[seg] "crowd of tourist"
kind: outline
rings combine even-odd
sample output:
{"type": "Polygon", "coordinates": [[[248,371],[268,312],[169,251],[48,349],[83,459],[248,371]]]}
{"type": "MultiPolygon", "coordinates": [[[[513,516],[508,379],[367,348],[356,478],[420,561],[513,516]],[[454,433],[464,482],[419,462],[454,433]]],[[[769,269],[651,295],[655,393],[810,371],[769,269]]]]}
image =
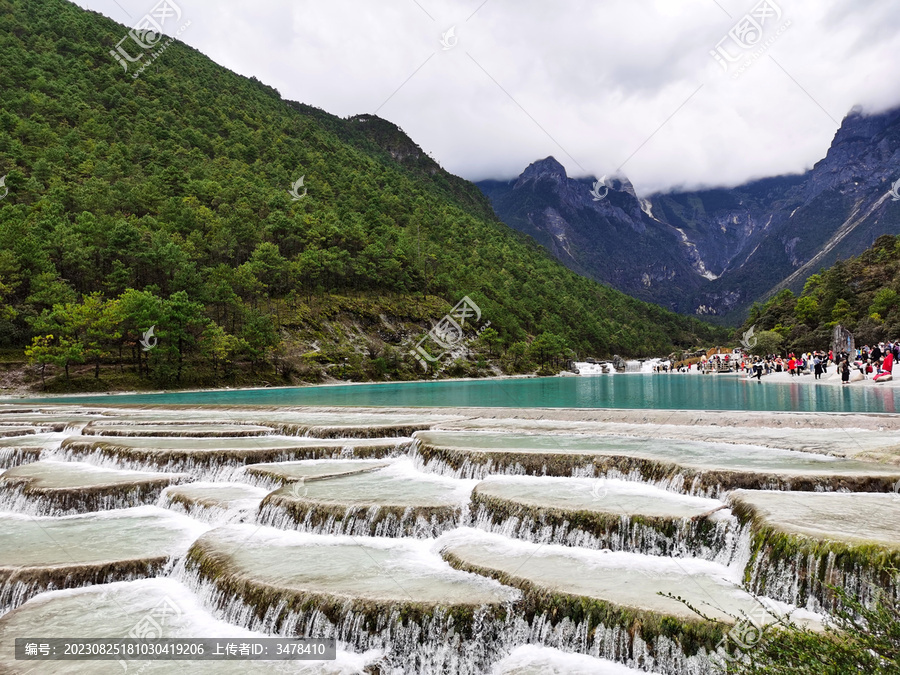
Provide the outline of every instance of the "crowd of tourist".
{"type": "MultiPolygon", "coordinates": [[[[854,379],[870,379],[890,372],[894,362],[900,361],[900,341],[894,341],[835,353],[833,350],[808,352],[799,354],[789,353],[785,356],[778,354],[771,354],[764,357],[747,355],[737,350],[731,354],[717,354],[702,357],[700,362],[692,365],[682,364],[671,370],[679,372],[699,372],[705,374],[721,372],[744,372],[749,377],[761,378],[772,373],[788,372],[792,376],[813,374],[815,379],[821,379],[834,366],[840,374],[843,383],[849,383],[852,372],[859,372],[863,376],[854,379]]],[[[667,372],[669,367],[657,366],[657,372],[667,372]]]]}
{"type": "Polygon", "coordinates": [[[797,355],[790,353],[785,357],[775,354],[764,357],[739,357],[739,369],[751,376],[761,380],[762,375],[774,372],[789,372],[792,377],[812,373],[817,380],[828,373],[831,366],[836,367],[841,376],[842,383],[848,383],[852,372],[856,371],[862,374],[860,379],[868,379],[890,371],[895,361],[900,357],[900,342],[877,343],[873,348],[866,345],[859,349],[846,350],[836,353],[832,350],[807,352],[797,355]]]}

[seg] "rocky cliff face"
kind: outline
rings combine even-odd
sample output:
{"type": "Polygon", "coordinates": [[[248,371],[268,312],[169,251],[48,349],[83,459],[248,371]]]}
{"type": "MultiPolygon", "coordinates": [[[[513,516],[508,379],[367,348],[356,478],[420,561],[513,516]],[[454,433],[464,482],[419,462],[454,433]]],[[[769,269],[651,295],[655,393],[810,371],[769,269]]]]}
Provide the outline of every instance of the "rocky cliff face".
{"type": "Polygon", "coordinates": [[[479,184],[504,222],[516,229],[532,236],[572,270],[607,283],[634,296],[671,306],[685,287],[698,288],[702,279],[694,270],[690,247],[676,229],[645,213],[628,180],[612,180],[594,190],[595,180],[568,178],[563,166],[552,157],[531,164],[514,182],[485,181],[479,184]]]}
{"type": "Polygon", "coordinates": [[[511,226],[533,236],[570,268],[642,299],[658,303],[684,313],[735,318],[753,302],[787,286],[797,291],[809,275],[839,259],[859,254],[882,234],[900,234],[900,202],[893,201],[890,190],[900,176],[900,108],[868,117],[855,110],[845,118],[825,158],[804,175],[773,177],[733,188],[662,194],[639,200],[627,179],[608,181],[608,194],[597,201],[593,179],[571,179],[553,157],[532,164],[513,182],[486,181],[479,184],[502,219],[511,226]]]}

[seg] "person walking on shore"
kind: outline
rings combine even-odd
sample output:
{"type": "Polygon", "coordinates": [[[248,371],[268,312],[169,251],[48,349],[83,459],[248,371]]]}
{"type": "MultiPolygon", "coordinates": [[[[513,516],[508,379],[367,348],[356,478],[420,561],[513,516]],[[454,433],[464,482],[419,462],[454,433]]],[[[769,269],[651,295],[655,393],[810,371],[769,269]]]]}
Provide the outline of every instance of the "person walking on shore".
{"type": "Polygon", "coordinates": [[[842,384],[849,384],[850,372],[849,360],[846,359],[842,361],[840,368],[842,384]]]}
{"type": "Polygon", "coordinates": [[[814,375],[816,380],[821,379],[822,369],[821,360],[817,354],[813,357],[814,375]]]}

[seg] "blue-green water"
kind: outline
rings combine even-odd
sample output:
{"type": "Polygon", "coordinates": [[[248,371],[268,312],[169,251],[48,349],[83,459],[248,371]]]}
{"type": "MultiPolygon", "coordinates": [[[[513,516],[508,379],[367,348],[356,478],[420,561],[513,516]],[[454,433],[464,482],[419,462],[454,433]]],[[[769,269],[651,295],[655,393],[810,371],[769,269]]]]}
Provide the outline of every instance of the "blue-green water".
{"type": "Polygon", "coordinates": [[[445,381],[278,388],[255,390],[226,390],[153,394],[103,395],[26,399],[15,399],[16,403],[59,403],[163,405],[167,404],[212,405],[410,407],[438,408],[447,407],[504,407],[682,409],[823,412],[895,412],[900,409],[900,390],[873,386],[816,386],[813,381],[792,383],[767,383],[726,375],[707,376],[680,374],[634,374],[613,376],[465,381],[445,381]]]}

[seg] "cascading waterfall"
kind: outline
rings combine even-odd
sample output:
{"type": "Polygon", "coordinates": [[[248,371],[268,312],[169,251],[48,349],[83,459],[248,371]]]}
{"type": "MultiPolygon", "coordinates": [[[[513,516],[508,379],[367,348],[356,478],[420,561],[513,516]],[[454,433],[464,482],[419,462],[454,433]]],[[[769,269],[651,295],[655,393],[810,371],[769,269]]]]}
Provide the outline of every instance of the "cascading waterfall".
{"type": "MultiPolygon", "coordinates": [[[[702,475],[697,474],[688,481],[683,473],[675,472],[668,476],[654,480],[648,480],[637,469],[626,472],[613,468],[601,470],[594,464],[591,458],[586,458],[583,465],[572,467],[569,475],[574,478],[602,478],[647,484],[665,490],[691,496],[720,499],[727,491],[720,485],[712,485],[704,486],[702,475]]],[[[457,468],[446,460],[436,457],[426,459],[419,450],[421,446],[421,440],[414,438],[409,454],[416,469],[424,473],[429,473],[461,480],[483,480],[491,476],[521,476],[532,475],[520,464],[498,464],[488,457],[482,463],[466,457],[457,468]]]]}
{"type": "Polygon", "coordinates": [[[431,425],[419,424],[404,425],[366,426],[343,427],[337,426],[297,424],[272,422],[267,424],[273,428],[272,435],[281,435],[291,437],[296,437],[326,439],[364,439],[387,438],[409,438],[417,431],[429,429],[431,425]]]}
{"type": "Polygon", "coordinates": [[[89,565],[73,566],[61,584],[61,576],[52,574],[52,570],[41,568],[16,572],[11,576],[0,576],[0,616],[18,607],[32,597],[43,592],[79,586],[104,584],[116,581],[133,581],[162,575],[168,561],[143,561],[139,560],[116,565],[89,565]]]}
{"type": "Polygon", "coordinates": [[[694,655],[687,656],[677,643],[663,636],[656,637],[649,645],[638,633],[633,634],[623,628],[599,625],[590,630],[584,622],[576,623],[569,619],[555,620],[544,614],[528,619],[518,615],[511,603],[500,611],[490,608],[476,609],[468,626],[460,627],[449,612],[439,609],[432,614],[414,620],[395,609],[381,611],[374,620],[371,614],[354,611],[349,601],[338,611],[340,619],[335,622],[317,608],[299,612],[289,610],[284,603],[271,604],[263,613],[241,599],[222,591],[181,564],[174,569],[173,576],[190,589],[222,620],[255,631],[282,636],[304,636],[336,639],[340,648],[360,651],[377,649],[386,651],[385,664],[392,672],[475,675],[487,672],[492,664],[522,644],[535,644],[620,662],[644,672],[707,675],[718,672],[702,648],[694,655]]]}
{"type": "Polygon", "coordinates": [[[181,564],[174,570],[173,575],[196,594],[222,620],[256,631],[275,635],[335,638],[340,648],[357,650],[380,649],[390,652],[385,661],[393,673],[398,667],[403,672],[432,673],[436,674],[449,672],[471,675],[482,673],[496,659],[498,646],[505,645],[506,621],[501,615],[512,615],[512,607],[475,609],[468,626],[460,626],[450,611],[439,608],[414,620],[395,609],[383,611],[376,616],[352,610],[350,600],[342,607],[334,606],[341,616],[336,624],[317,608],[299,612],[290,611],[283,603],[272,604],[262,613],[241,599],[217,589],[213,583],[201,578],[181,564]],[[470,639],[478,634],[479,640],[470,639]]]}
{"type": "Polygon", "coordinates": [[[584,623],[576,624],[567,618],[555,623],[545,614],[536,617],[529,622],[519,618],[513,621],[508,640],[511,645],[535,643],[565,651],[616,661],[635,669],[647,672],[707,675],[721,672],[710,660],[706,651],[701,648],[696,655],[687,656],[678,644],[664,636],[658,636],[650,645],[638,634],[633,635],[619,627],[598,626],[590,632],[584,623]]]}
{"type": "Polygon", "coordinates": [[[141,485],[125,485],[100,493],[88,490],[74,491],[54,491],[44,494],[31,495],[26,493],[26,485],[8,485],[0,494],[0,511],[9,511],[34,516],[61,516],[83,514],[91,512],[129,508],[156,502],[166,485],[143,484],[141,485]]]}
{"type": "MultiPolygon", "coordinates": [[[[280,502],[273,494],[245,500],[203,500],[196,492],[178,499],[160,487],[126,485],[103,494],[84,493],[64,500],[26,493],[26,486],[9,483],[0,492],[0,509],[31,516],[57,516],[125,508],[150,503],[216,527],[232,523],[254,524],[318,535],[428,540],[460,527],[470,527],[528,542],[680,559],[694,558],[722,565],[735,580],[743,575],[754,594],[817,612],[832,612],[838,607],[828,585],[839,585],[868,605],[887,584],[876,570],[847,562],[831,550],[817,556],[806,553],[776,555],[757,544],[751,522],[743,523],[729,511],[677,519],[658,517],[656,526],[636,515],[616,515],[613,501],[607,531],[585,529],[576,517],[549,520],[541,516],[539,504],[531,514],[507,515],[474,500],[438,507],[386,507],[348,499],[330,505],[327,498],[280,502]]],[[[0,577],[0,615],[47,589],[169,575],[188,585],[221,619],[247,629],[287,636],[335,637],[343,649],[387,651],[382,672],[483,673],[519,645],[534,644],[618,662],[645,672],[706,675],[717,672],[703,648],[686,654],[680,643],[639,624],[629,630],[616,625],[596,625],[524,600],[501,606],[482,605],[470,616],[451,608],[412,612],[372,600],[333,600],[327,594],[301,605],[277,598],[266,604],[253,595],[224,591],[177,558],[108,570],[84,564],[64,580],[40,574],[0,577]]],[[[269,427],[264,436],[275,450],[267,456],[241,455],[242,449],[198,451],[189,434],[161,434],[159,438],[185,437],[184,447],[157,457],[136,442],[130,454],[90,447],[87,441],[129,435],[114,429],[131,425],[142,432],[165,422],[128,420],[109,414],[111,433],[98,424],[91,439],[81,438],[91,422],[60,423],[59,445],[43,441],[42,448],[0,447],[0,469],[41,459],[73,460],[107,468],[188,473],[193,479],[216,484],[235,483],[269,492],[310,484],[323,476],[280,477],[247,472],[247,464],[319,459],[368,459],[407,456],[416,470],[456,480],[481,480],[494,476],[532,476],[557,472],[573,478],[615,480],[640,484],[687,496],[721,498],[726,492],[714,472],[667,470],[666,459],[642,474],[624,453],[621,470],[603,465],[604,455],[584,455],[584,463],[570,466],[553,465],[554,453],[537,450],[535,464],[508,463],[474,452],[425,453],[416,434],[425,424],[339,425],[280,422],[238,422],[249,429],[221,434],[222,439],[246,437],[247,449],[254,450],[255,425],[269,427]],[[328,439],[334,445],[278,450],[271,437],[328,439]],[[388,448],[369,453],[359,439],[387,439],[388,448]],[[70,448],[67,438],[82,444],[70,448]]],[[[628,372],[646,371],[649,363],[628,362],[628,372]]],[[[643,579],[652,595],[661,586],[643,579]]],[[[787,481],[768,486],[782,490],[787,481]]],[[[899,589],[887,583],[897,600],[899,589]]]]}
{"type": "MultiPolygon", "coordinates": [[[[790,557],[775,558],[762,550],[751,560],[749,588],[753,593],[820,613],[833,613],[842,607],[839,598],[830,587],[840,587],[864,605],[870,607],[882,596],[885,588],[892,588],[889,582],[890,572],[880,573],[870,568],[865,568],[858,564],[841,564],[833,550],[820,556],[799,552],[790,557]]],[[[894,602],[900,601],[900,590],[895,585],[889,595],[894,602]]]]}
{"type": "Polygon", "coordinates": [[[317,534],[387,537],[410,537],[418,539],[430,539],[459,526],[461,509],[450,508],[424,517],[415,507],[408,507],[400,511],[379,506],[351,506],[344,509],[342,514],[330,514],[324,517],[318,515],[315,504],[290,511],[279,504],[263,504],[256,516],[257,523],[285,530],[295,530],[317,534]]]}
{"type": "Polygon", "coordinates": [[[500,474],[505,475],[526,475],[526,469],[520,465],[510,466],[494,466],[494,462],[488,458],[485,462],[475,462],[467,457],[458,469],[448,462],[439,458],[426,459],[419,451],[421,441],[414,437],[409,453],[415,468],[424,473],[431,473],[447,477],[466,480],[470,479],[481,480],[490,475],[500,474]]]}
{"type": "Polygon", "coordinates": [[[680,558],[691,557],[713,561],[728,567],[740,565],[742,570],[749,550],[749,527],[741,527],[734,516],[713,523],[684,519],[666,532],[632,520],[628,515],[620,515],[617,529],[602,536],[588,533],[569,521],[554,525],[527,515],[501,519],[487,506],[479,503],[465,525],[509,537],[541,544],[554,544],[598,550],[629,551],[648,555],[680,558]]]}
{"type": "MultiPolygon", "coordinates": [[[[357,459],[366,458],[370,455],[364,446],[358,449],[351,441],[347,445],[330,447],[315,446],[308,448],[261,448],[257,456],[230,450],[216,451],[212,450],[193,453],[162,453],[158,456],[144,448],[121,447],[122,451],[128,453],[133,452],[134,457],[121,454],[113,443],[96,448],[93,443],[63,442],[58,450],[50,451],[46,457],[62,461],[75,461],[84,462],[107,468],[122,468],[140,471],[187,473],[202,481],[225,480],[248,464],[289,462],[307,459],[357,459]]],[[[391,448],[370,453],[377,458],[390,458],[402,456],[408,451],[412,441],[404,439],[395,442],[391,448]]],[[[252,444],[253,438],[248,438],[247,442],[252,444]]],[[[251,444],[247,450],[254,450],[251,444]]]]}
{"type": "Polygon", "coordinates": [[[18,466],[22,464],[38,461],[41,455],[41,450],[38,448],[30,448],[25,447],[21,448],[0,448],[0,471],[18,466]]]}
{"type": "Polygon", "coordinates": [[[497,465],[490,459],[482,463],[476,462],[467,458],[459,468],[455,469],[448,463],[438,459],[432,460],[422,465],[423,472],[430,473],[461,479],[471,479],[482,480],[491,475],[529,475],[526,469],[522,464],[504,465],[497,465]]]}
{"type": "Polygon", "coordinates": [[[10,582],[0,582],[0,616],[22,605],[31,597],[45,590],[54,590],[54,586],[41,587],[36,589],[33,583],[19,581],[14,581],[10,582]]]}
{"type": "Polygon", "coordinates": [[[208,506],[201,504],[188,504],[173,498],[164,491],[159,497],[155,505],[195,519],[201,522],[216,526],[226,524],[253,522],[254,518],[254,511],[238,507],[231,508],[216,506],[208,506]]]}

